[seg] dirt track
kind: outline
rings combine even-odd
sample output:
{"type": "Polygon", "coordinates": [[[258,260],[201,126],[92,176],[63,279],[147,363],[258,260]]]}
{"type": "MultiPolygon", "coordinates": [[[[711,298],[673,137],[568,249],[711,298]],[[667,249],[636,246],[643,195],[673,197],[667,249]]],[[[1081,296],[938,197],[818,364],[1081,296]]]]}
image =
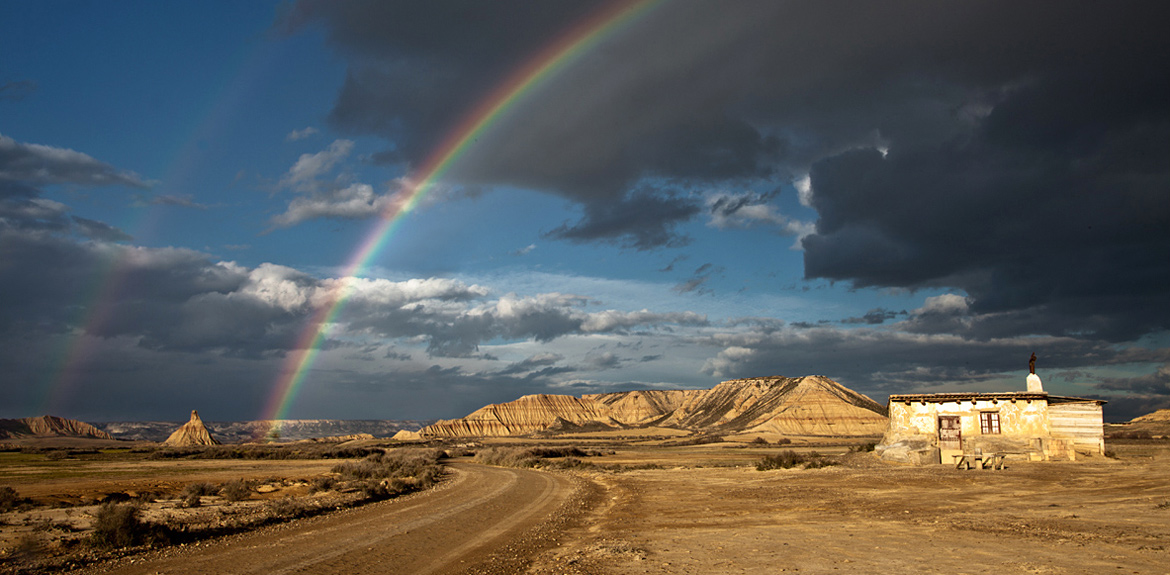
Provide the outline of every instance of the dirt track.
{"type": "Polygon", "coordinates": [[[531,532],[549,520],[576,490],[572,481],[564,476],[526,470],[494,468],[464,463],[451,464],[452,476],[441,487],[407,497],[301,521],[219,541],[159,552],[90,572],[125,575],[150,574],[252,574],[275,575],[288,573],[345,574],[367,573],[412,574],[472,572],[479,573],[510,573],[523,566],[515,564],[533,553],[531,532]]]}

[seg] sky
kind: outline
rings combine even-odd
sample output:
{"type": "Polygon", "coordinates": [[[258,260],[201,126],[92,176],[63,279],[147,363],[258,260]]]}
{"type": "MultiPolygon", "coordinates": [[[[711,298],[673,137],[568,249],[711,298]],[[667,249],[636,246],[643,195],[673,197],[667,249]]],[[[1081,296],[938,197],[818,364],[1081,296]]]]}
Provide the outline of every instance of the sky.
{"type": "Polygon", "coordinates": [[[531,1],[34,2],[3,0],[0,11],[0,418],[49,414],[92,421],[183,420],[192,408],[211,421],[263,418],[448,419],[531,393],[583,394],[634,389],[699,389],[744,377],[825,375],[880,402],[897,393],[1024,391],[1030,354],[1047,392],[1108,400],[1106,420],[1121,421],[1170,405],[1170,43],[1165,2],[1031,2],[531,1]]]}

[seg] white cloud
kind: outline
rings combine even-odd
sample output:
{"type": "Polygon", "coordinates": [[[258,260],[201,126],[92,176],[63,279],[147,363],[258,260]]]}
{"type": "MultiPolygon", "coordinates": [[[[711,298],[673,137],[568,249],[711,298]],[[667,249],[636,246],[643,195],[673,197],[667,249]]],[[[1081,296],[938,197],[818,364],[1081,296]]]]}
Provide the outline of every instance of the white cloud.
{"type": "Polygon", "coordinates": [[[306,186],[311,186],[319,178],[330,172],[336,164],[346,158],[352,151],[354,147],[354,141],[340,139],[335,141],[325,150],[312,154],[302,154],[297,161],[280,181],[281,187],[291,188],[310,192],[311,188],[305,190],[306,186]]]}
{"type": "Polygon", "coordinates": [[[797,250],[802,249],[801,240],[806,236],[815,232],[815,223],[790,218],[782,214],[776,206],[769,204],[766,196],[752,193],[736,194],[723,192],[709,195],[706,202],[710,216],[709,225],[718,229],[737,228],[749,228],[759,224],[773,226],[780,235],[797,237],[791,249],[797,250]]]}
{"type": "Polygon", "coordinates": [[[292,130],[286,137],[286,141],[290,142],[302,140],[312,136],[318,133],[317,129],[311,126],[300,130],[292,130]]]}
{"type": "Polygon", "coordinates": [[[396,212],[401,206],[401,196],[392,194],[380,195],[374,192],[371,185],[356,182],[345,188],[298,197],[293,199],[284,213],[273,217],[270,222],[277,227],[288,227],[311,219],[324,218],[360,219],[374,217],[384,214],[396,212]]]}
{"type": "Polygon", "coordinates": [[[812,207],[812,201],[813,193],[810,174],[806,173],[792,182],[796,190],[797,190],[799,202],[806,207],[812,207]]]}

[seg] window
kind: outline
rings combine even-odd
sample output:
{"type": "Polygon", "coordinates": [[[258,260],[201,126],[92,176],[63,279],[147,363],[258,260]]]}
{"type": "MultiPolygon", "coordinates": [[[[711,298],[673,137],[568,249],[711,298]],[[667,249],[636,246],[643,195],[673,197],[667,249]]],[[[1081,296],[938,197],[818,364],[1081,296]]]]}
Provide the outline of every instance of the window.
{"type": "Polygon", "coordinates": [[[981,412],[979,415],[982,434],[1000,434],[999,416],[998,412],[981,412]]]}

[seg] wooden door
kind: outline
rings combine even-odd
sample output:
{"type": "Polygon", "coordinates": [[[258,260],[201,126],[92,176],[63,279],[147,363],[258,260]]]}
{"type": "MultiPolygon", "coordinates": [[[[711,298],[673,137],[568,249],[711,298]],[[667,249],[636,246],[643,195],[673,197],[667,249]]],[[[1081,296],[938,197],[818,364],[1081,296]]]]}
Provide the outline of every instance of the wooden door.
{"type": "Polygon", "coordinates": [[[939,448],[945,450],[961,450],[961,428],[959,416],[939,416],[938,436],[939,442],[939,448]]]}

